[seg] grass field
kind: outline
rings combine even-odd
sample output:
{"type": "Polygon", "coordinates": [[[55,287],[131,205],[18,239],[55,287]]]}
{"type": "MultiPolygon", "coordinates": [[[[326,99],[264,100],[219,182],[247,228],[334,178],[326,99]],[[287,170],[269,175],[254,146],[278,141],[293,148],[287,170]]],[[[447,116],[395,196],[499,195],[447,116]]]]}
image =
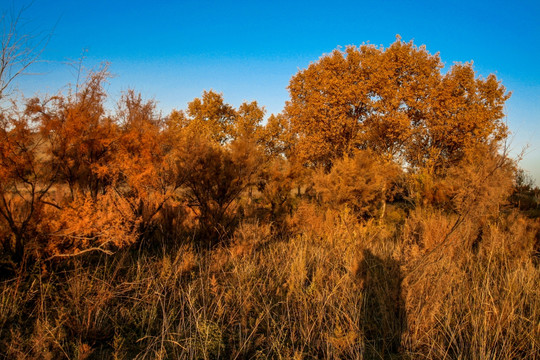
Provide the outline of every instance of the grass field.
{"type": "Polygon", "coordinates": [[[313,205],[302,205],[289,222],[289,235],[276,236],[270,225],[247,221],[238,227],[231,242],[209,250],[194,249],[188,242],[173,244],[162,239],[162,245],[121,250],[111,256],[92,254],[54,264],[34,264],[26,274],[1,282],[0,291],[0,343],[2,358],[83,359],[249,359],[342,359],[537,359],[540,352],[540,274],[538,254],[534,252],[538,242],[538,222],[509,211],[479,228],[478,223],[466,220],[456,226],[456,217],[431,209],[417,208],[406,216],[391,207],[385,222],[359,221],[347,209],[340,211],[322,210],[313,205]]]}

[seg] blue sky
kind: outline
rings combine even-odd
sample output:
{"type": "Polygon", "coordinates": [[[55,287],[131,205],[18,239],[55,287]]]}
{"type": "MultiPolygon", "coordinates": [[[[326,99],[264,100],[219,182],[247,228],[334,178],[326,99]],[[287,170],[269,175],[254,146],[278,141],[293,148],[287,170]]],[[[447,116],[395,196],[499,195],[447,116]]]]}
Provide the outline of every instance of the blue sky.
{"type": "MultiPolygon", "coordinates": [[[[164,115],[174,108],[183,109],[189,101],[210,89],[223,93],[226,101],[237,107],[242,101],[256,100],[267,109],[267,114],[280,112],[288,98],[287,85],[292,75],[338,46],[359,45],[365,42],[388,47],[399,33],[405,41],[413,40],[418,45],[425,45],[431,53],[439,52],[444,63],[449,66],[456,62],[474,61],[476,72],[482,77],[494,72],[513,95],[506,105],[507,120],[512,133],[512,147],[517,154],[527,143],[529,147],[521,165],[540,182],[540,36],[540,1],[406,1],[235,1],[130,1],[57,1],[35,0],[23,16],[29,33],[54,31],[42,56],[45,61],[30,69],[39,75],[22,77],[16,86],[26,95],[54,93],[76,80],[76,71],[65,63],[77,60],[86,49],[84,64],[86,68],[96,67],[103,61],[109,61],[115,77],[110,80],[109,91],[113,98],[118,98],[122,91],[132,88],[157,101],[164,115]]],[[[7,1],[0,4],[0,10],[18,9],[29,1],[7,1]]]]}

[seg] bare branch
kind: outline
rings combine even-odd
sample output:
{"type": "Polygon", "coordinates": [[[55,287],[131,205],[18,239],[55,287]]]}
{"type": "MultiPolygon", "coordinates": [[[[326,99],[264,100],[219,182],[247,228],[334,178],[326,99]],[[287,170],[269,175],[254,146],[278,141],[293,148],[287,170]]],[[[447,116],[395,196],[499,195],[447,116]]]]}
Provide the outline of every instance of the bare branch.
{"type": "Polygon", "coordinates": [[[0,39],[0,102],[8,96],[10,87],[17,78],[24,74],[29,67],[38,61],[51,37],[51,33],[42,38],[38,35],[29,35],[21,32],[24,24],[22,22],[24,13],[28,10],[29,6],[24,6],[17,12],[13,14],[9,14],[5,13],[0,16],[0,27],[2,31],[2,35],[0,39]]]}
{"type": "Polygon", "coordinates": [[[97,251],[104,253],[107,255],[112,255],[113,253],[112,251],[99,247],[92,247],[75,253],[59,254],[53,255],[46,259],[45,260],[45,261],[49,261],[55,258],[60,258],[73,257],[81,255],[88,252],[97,251]]]}

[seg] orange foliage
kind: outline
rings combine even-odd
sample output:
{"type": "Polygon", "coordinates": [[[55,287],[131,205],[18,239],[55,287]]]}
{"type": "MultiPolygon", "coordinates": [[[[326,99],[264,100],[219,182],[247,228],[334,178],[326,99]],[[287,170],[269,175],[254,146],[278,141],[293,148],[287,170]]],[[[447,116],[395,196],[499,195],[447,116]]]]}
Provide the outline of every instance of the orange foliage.
{"type": "Polygon", "coordinates": [[[117,116],[120,129],[120,135],[118,141],[118,149],[109,165],[111,175],[115,179],[113,183],[114,191],[118,194],[129,204],[132,214],[139,219],[140,232],[143,236],[152,226],[156,216],[168,200],[173,197],[175,192],[181,184],[181,179],[176,175],[175,159],[166,138],[167,133],[161,131],[161,122],[156,113],[154,101],[144,102],[141,96],[132,91],[128,91],[121,99],[117,116]]]}
{"type": "Polygon", "coordinates": [[[49,199],[49,192],[56,179],[57,168],[49,165],[47,158],[43,154],[44,142],[40,135],[33,130],[27,115],[18,113],[16,109],[12,112],[4,111],[0,116],[0,242],[4,251],[16,261],[21,261],[25,254],[25,249],[31,241],[37,240],[36,229],[42,221],[44,207],[50,204],[49,199]]]}
{"type": "Polygon", "coordinates": [[[138,227],[141,220],[134,214],[128,201],[112,191],[108,191],[103,194],[99,194],[95,199],[88,195],[77,196],[75,200],[64,206],[61,211],[55,213],[43,227],[41,231],[46,231],[51,241],[47,242],[45,251],[50,257],[76,254],[91,248],[106,251],[113,248],[117,248],[132,244],[139,238],[138,227]]]}
{"type": "Polygon", "coordinates": [[[236,112],[232,107],[224,102],[222,95],[211,91],[204,91],[201,99],[197,98],[188,104],[187,114],[189,115],[189,119],[188,126],[194,129],[195,132],[205,134],[209,136],[214,140],[220,143],[224,143],[230,140],[233,126],[236,118],[236,112]]]}
{"type": "Polygon", "coordinates": [[[321,170],[318,174],[315,183],[315,188],[322,198],[322,201],[326,204],[337,206],[347,204],[360,216],[380,217],[384,216],[386,202],[391,196],[394,184],[400,174],[400,170],[396,165],[377,156],[372,151],[356,151],[353,156],[347,156],[335,162],[330,172],[326,174],[321,170]]]}
{"type": "Polygon", "coordinates": [[[252,101],[254,102],[241,104],[237,111],[237,115],[232,132],[235,139],[242,139],[258,141],[261,136],[262,128],[261,124],[263,120],[265,112],[264,108],[259,107],[256,101],[252,101]]]}
{"type": "Polygon", "coordinates": [[[177,173],[184,177],[184,196],[188,204],[198,215],[200,228],[209,241],[214,241],[226,235],[235,222],[236,202],[244,190],[254,182],[260,160],[256,145],[250,141],[238,140],[233,142],[226,147],[217,144],[196,134],[188,133],[180,145],[180,155],[177,159],[177,173]]]}
{"type": "Polygon", "coordinates": [[[400,198],[416,200],[416,205],[434,205],[461,215],[487,216],[494,214],[510,193],[515,168],[505,154],[497,154],[507,134],[506,126],[501,122],[503,105],[509,95],[492,74],[485,79],[477,78],[471,64],[457,64],[443,75],[440,57],[399,39],[386,49],[368,45],[332,52],[293,77],[288,88],[291,96],[283,114],[271,115],[264,125],[265,109],[256,102],[245,102],[236,108],[224,102],[223,95],[208,90],[190,103],[185,111],[173,111],[165,120],[158,114],[155,101],[144,101],[140,95],[131,90],[122,95],[116,112],[106,112],[107,95],[104,86],[109,75],[106,66],[89,74],[86,81],[68,94],[27,101],[25,112],[3,111],[0,120],[0,240],[6,251],[20,260],[30,239],[37,239],[41,250],[55,256],[65,256],[94,248],[105,250],[128,245],[138,240],[155,238],[158,233],[174,239],[182,233],[181,227],[199,230],[199,240],[211,242],[228,237],[241,216],[263,217],[275,224],[285,224],[299,196],[333,208],[347,206],[359,217],[384,217],[387,201],[392,201],[400,181],[407,177],[409,189],[399,194],[400,198]]]}
{"type": "Polygon", "coordinates": [[[432,205],[468,217],[479,218],[495,214],[512,193],[514,175],[516,170],[515,163],[504,154],[498,154],[495,150],[481,146],[476,146],[474,151],[470,151],[458,162],[448,167],[437,175],[431,174],[425,169],[410,176],[412,200],[419,206],[432,205]]]}
{"type": "Polygon", "coordinates": [[[276,156],[283,155],[290,159],[295,155],[291,153],[291,149],[294,143],[295,137],[290,127],[290,123],[286,117],[282,114],[274,115],[272,114],[268,119],[266,125],[261,130],[261,141],[268,156],[276,156]]]}
{"type": "Polygon", "coordinates": [[[263,205],[270,207],[270,220],[273,222],[282,222],[286,216],[292,211],[292,193],[293,189],[296,184],[296,179],[298,175],[293,167],[283,158],[277,157],[264,167],[259,177],[258,184],[258,190],[262,193],[263,205]]]}
{"type": "Polygon", "coordinates": [[[291,80],[289,87],[291,100],[287,102],[285,110],[292,124],[292,131],[298,134],[297,152],[301,159],[308,164],[323,164],[328,168],[333,161],[358,149],[372,149],[381,154],[406,162],[414,167],[429,167],[435,170],[457,161],[468,151],[480,144],[498,144],[506,136],[506,126],[501,121],[503,115],[502,108],[508,97],[503,87],[492,74],[486,79],[476,78],[471,64],[457,64],[447,74],[440,74],[443,65],[438,55],[430,55],[424,47],[417,48],[412,42],[404,43],[398,38],[387,50],[366,44],[359,47],[347,47],[344,52],[336,50],[298,73],[291,80]]]}
{"type": "Polygon", "coordinates": [[[31,116],[39,125],[40,131],[48,143],[46,150],[47,155],[59,172],[59,181],[68,185],[73,198],[77,193],[84,194],[89,194],[95,199],[100,192],[110,183],[106,169],[111,161],[117,137],[117,127],[113,120],[106,115],[104,105],[106,94],[102,85],[109,75],[106,67],[97,72],[91,73],[88,77],[87,81],[78,88],[76,93],[65,96],[55,96],[44,101],[34,98],[27,103],[26,113],[31,116]]]}

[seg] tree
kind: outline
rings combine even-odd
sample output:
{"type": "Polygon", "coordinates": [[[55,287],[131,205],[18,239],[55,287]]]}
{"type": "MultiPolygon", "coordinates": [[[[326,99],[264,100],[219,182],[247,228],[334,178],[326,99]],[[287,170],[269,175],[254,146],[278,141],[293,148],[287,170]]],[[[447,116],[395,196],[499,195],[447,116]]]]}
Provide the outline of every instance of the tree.
{"type": "Polygon", "coordinates": [[[235,139],[241,138],[254,141],[259,143],[262,133],[262,126],[261,124],[263,120],[265,112],[264,108],[259,106],[256,101],[249,103],[245,102],[241,104],[236,113],[237,113],[233,126],[232,132],[235,139]]]}
{"type": "Polygon", "coordinates": [[[235,140],[242,139],[252,141],[260,145],[265,145],[267,134],[262,124],[266,110],[255,101],[249,102],[244,102],[236,109],[232,106],[224,102],[223,95],[212,91],[204,91],[201,98],[196,98],[188,104],[188,109],[185,111],[173,110],[166,119],[165,123],[169,136],[175,137],[186,131],[199,134],[216,142],[223,145],[235,140]]]}
{"type": "Polygon", "coordinates": [[[109,75],[107,71],[107,65],[99,70],[89,74],[87,80],[77,91],[66,96],[59,95],[46,99],[35,98],[28,101],[26,112],[39,125],[41,133],[46,139],[49,145],[47,149],[48,155],[60,172],[60,181],[68,185],[72,198],[79,194],[88,194],[95,199],[111,182],[108,166],[117,143],[118,131],[115,121],[106,115],[104,104],[106,97],[103,85],[109,75]]]}
{"type": "Polygon", "coordinates": [[[273,115],[273,113],[268,119],[266,125],[261,130],[261,141],[264,147],[266,154],[272,157],[279,156],[284,156],[290,159],[293,155],[291,151],[294,141],[294,134],[292,133],[290,123],[287,118],[282,114],[273,115]]]}
{"type": "Polygon", "coordinates": [[[157,113],[154,101],[143,101],[142,96],[131,90],[123,95],[119,103],[119,108],[116,118],[120,128],[117,150],[109,166],[115,180],[112,184],[113,189],[128,205],[133,218],[137,220],[137,231],[141,236],[145,236],[153,226],[157,215],[168,201],[174,196],[176,191],[183,183],[183,175],[176,172],[176,157],[178,153],[174,151],[174,141],[180,139],[168,138],[174,133],[170,131],[162,131],[162,121],[157,113]]]}
{"type": "Polygon", "coordinates": [[[34,63],[38,60],[45,47],[46,43],[47,37],[42,38],[21,33],[21,21],[24,13],[28,8],[28,6],[21,8],[18,12],[12,15],[6,13],[0,14],[0,25],[2,32],[0,47],[0,103],[9,95],[9,90],[14,81],[21,75],[34,63]]]}
{"type": "Polygon", "coordinates": [[[430,167],[432,173],[457,162],[469,150],[480,144],[488,146],[500,143],[506,137],[506,127],[502,120],[504,103],[509,96],[493,74],[486,79],[476,78],[472,64],[456,64],[445,74],[441,73],[443,65],[438,55],[430,55],[424,47],[417,47],[411,42],[405,43],[399,38],[387,49],[366,45],[333,51],[294,76],[289,85],[290,99],[285,106],[285,114],[290,120],[293,132],[298,134],[296,152],[305,164],[326,166],[328,170],[334,161],[359,149],[369,149],[414,168],[430,167]]]}
{"type": "Polygon", "coordinates": [[[456,165],[466,157],[477,151],[492,150],[497,151],[508,135],[508,129],[503,120],[504,116],[503,107],[510,94],[505,93],[505,89],[492,73],[486,79],[476,78],[472,63],[454,65],[440,80],[429,99],[430,110],[425,112],[424,121],[417,128],[409,145],[407,160],[415,165],[433,168],[433,174],[447,167],[456,165]]]}
{"type": "Polygon", "coordinates": [[[183,197],[197,216],[202,240],[211,243],[224,239],[235,224],[237,219],[237,201],[241,195],[250,185],[254,184],[260,165],[261,157],[253,141],[238,139],[226,145],[221,145],[209,138],[188,128],[178,145],[177,156],[177,174],[181,177],[183,184],[183,197]]]}
{"type": "Polygon", "coordinates": [[[50,190],[57,178],[58,170],[55,166],[51,166],[44,153],[45,141],[32,127],[28,116],[16,110],[4,111],[0,114],[0,242],[4,251],[16,262],[22,261],[30,242],[36,243],[39,238],[37,230],[43,219],[45,208],[50,205],[55,206],[50,199],[50,190]]]}
{"type": "Polygon", "coordinates": [[[203,91],[202,99],[197,98],[188,104],[187,114],[188,116],[188,126],[195,129],[198,132],[210,135],[212,139],[220,143],[224,144],[232,138],[233,127],[236,119],[236,112],[233,107],[225,103],[222,95],[212,91],[203,91]]]}
{"type": "Polygon", "coordinates": [[[66,256],[84,251],[94,245],[94,249],[105,250],[110,245],[118,247],[134,242],[147,234],[154,223],[156,216],[178,187],[179,176],[174,173],[175,164],[169,153],[171,147],[161,129],[161,120],[157,114],[154,101],[143,101],[140,95],[131,90],[122,95],[116,115],[107,115],[104,105],[107,95],[102,87],[108,75],[106,66],[96,72],[90,73],[86,82],[74,92],[66,96],[60,95],[44,100],[32,99],[28,102],[26,112],[38,124],[39,134],[44,140],[45,146],[41,149],[51,166],[58,171],[54,188],[58,199],[55,205],[59,210],[57,216],[49,221],[48,235],[55,240],[48,243],[47,251],[55,256],[66,256]]]}

